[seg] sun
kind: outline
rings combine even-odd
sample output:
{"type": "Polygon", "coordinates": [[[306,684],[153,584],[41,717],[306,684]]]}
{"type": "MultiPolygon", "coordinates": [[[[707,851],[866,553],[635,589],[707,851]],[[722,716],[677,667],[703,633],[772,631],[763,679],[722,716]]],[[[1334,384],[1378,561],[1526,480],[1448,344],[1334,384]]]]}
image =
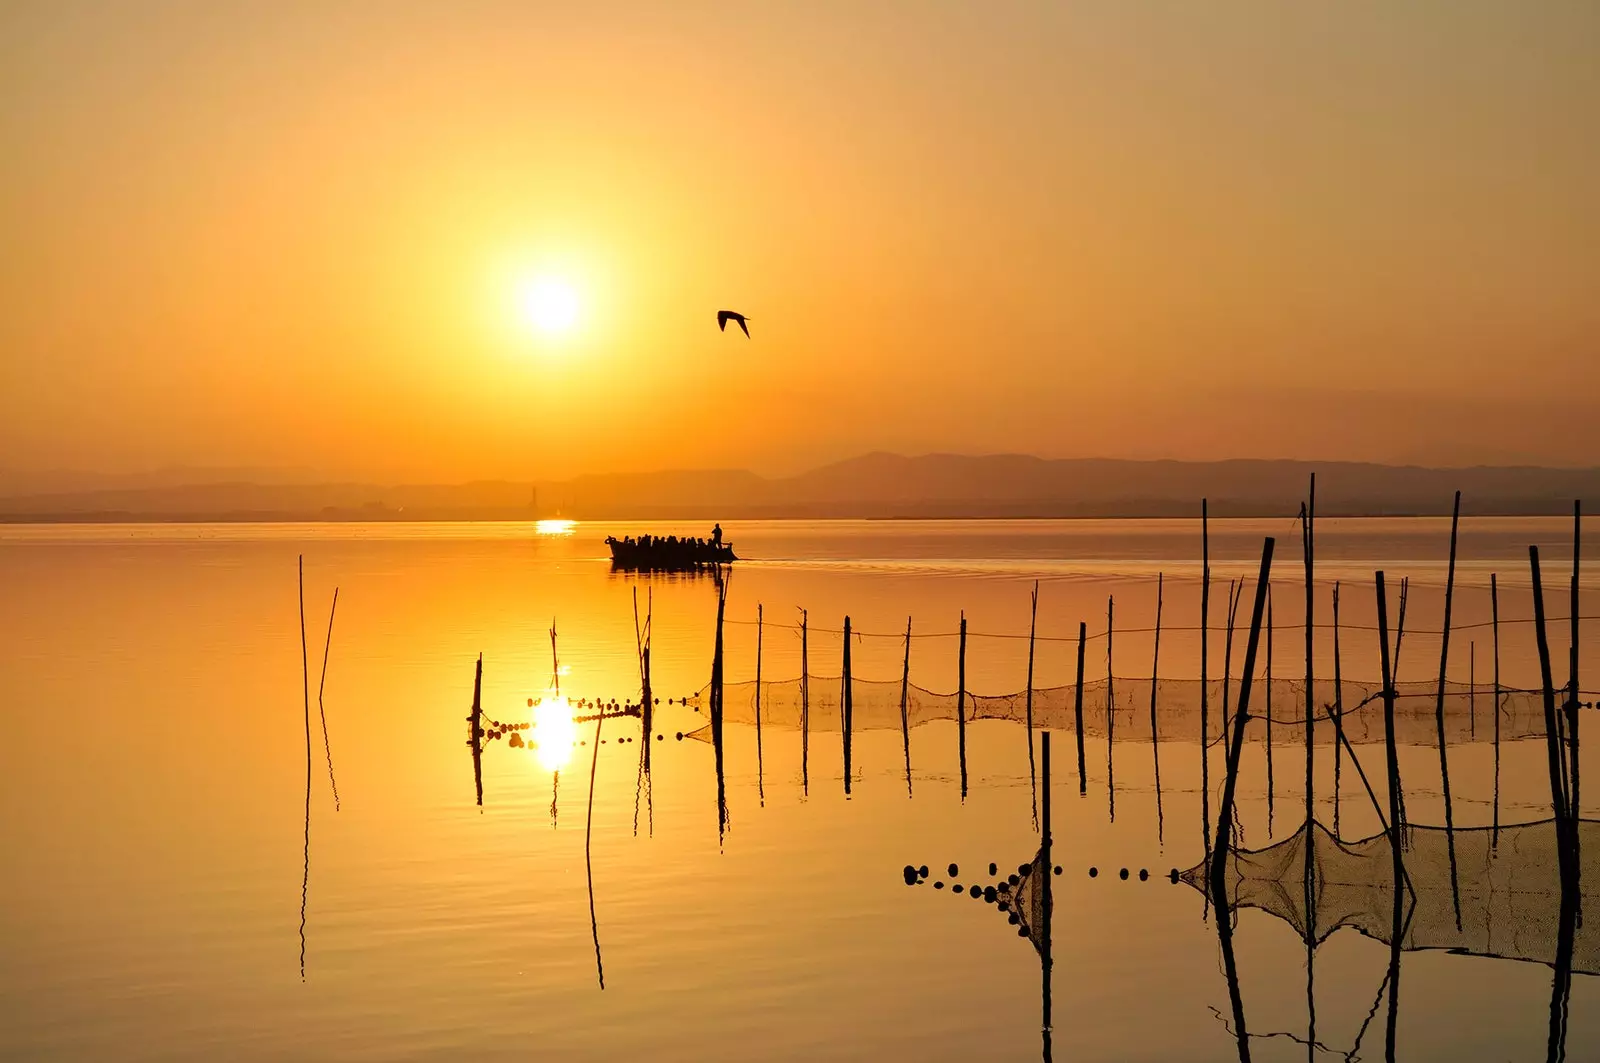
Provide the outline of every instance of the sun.
{"type": "Polygon", "coordinates": [[[571,331],[577,323],[580,309],[579,298],[573,286],[562,279],[551,277],[539,277],[521,284],[517,294],[518,308],[523,321],[528,327],[547,335],[559,335],[571,331]]]}

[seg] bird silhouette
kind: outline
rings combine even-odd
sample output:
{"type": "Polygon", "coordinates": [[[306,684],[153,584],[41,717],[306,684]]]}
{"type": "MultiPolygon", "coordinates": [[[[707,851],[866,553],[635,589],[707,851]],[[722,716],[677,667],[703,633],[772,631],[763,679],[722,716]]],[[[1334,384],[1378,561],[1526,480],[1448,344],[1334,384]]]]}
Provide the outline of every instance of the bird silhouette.
{"type": "Polygon", "coordinates": [[[719,310],[717,316],[719,331],[725,331],[726,324],[731,320],[737,323],[748,339],[750,335],[744,314],[728,310],[719,310]]]}

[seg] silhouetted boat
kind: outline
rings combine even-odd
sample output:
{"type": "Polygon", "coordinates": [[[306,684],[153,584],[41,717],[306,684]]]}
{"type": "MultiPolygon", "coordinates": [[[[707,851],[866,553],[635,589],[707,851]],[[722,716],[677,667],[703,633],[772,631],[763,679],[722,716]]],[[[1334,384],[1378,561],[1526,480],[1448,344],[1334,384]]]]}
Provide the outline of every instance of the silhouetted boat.
{"type": "Polygon", "coordinates": [[[625,538],[607,537],[606,542],[611,552],[613,564],[620,568],[665,571],[694,569],[702,566],[728,563],[737,560],[730,542],[718,542],[688,538],[658,537],[625,538]]]}

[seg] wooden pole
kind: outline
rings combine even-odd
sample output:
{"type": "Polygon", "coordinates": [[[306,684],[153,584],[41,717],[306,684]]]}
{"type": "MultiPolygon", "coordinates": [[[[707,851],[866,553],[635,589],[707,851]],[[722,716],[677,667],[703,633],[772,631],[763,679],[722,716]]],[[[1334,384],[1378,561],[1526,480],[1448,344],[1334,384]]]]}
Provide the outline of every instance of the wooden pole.
{"type": "Polygon", "coordinates": [[[1033,738],[1034,723],[1033,714],[1033,690],[1035,655],[1036,624],[1039,582],[1037,579],[1032,589],[1031,599],[1025,703],[1026,731],[1028,758],[1030,773],[1030,784],[1034,791],[1034,813],[1036,821],[1038,816],[1037,793],[1037,779],[1033,738]]]}
{"type": "Polygon", "coordinates": [[[1265,747],[1267,783],[1268,838],[1272,838],[1275,812],[1275,789],[1273,747],[1273,709],[1272,705],[1273,691],[1273,603],[1272,590],[1270,582],[1267,589],[1265,693],[1265,747]]]}
{"type": "Polygon", "coordinates": [[[1230,847],[1236,787],[1248,711],[1251,676],[1254,670],[1264,616],[1267,588],[1275,540],[1269,537],[1264,540],[1262,560],[1256,590],[1251,628],[1236,718],[1231,730],[1231,740],[1217,825],[1215,850],[1210,854],[1210,895],[1217,908],[1217,922],[1234,1015],[1234,1027],[1241,1061],[1249,1061],[1250,1049],[1232,944],[1232,921],[1226,887],[1227,858],[1230,847]]]}
{"type": "Polygon", "coordinates": [[[1200,737],[1202,825],[1207,856],[1211,851],[1211,830],[1209,808],[1209,798],[1208,671],[1208,648],[1209,638],[1208,619],[1210,582],[1209,549],[1208,500],[1202,498],[1202,561],[1200,671],[1200,737]]]}
{"type": "MultiPolygon", "coordinates": [[[[1314,601],[1315,519],[1316,481],[1314,471],[1310,476],[1306,519],[1304,531],[1305,603],[1305,724],[1304,737],[1305,759],[1305,819],[1308,825],[1314,821],[1314,739],[1315,717],[1314,668],[1314,626],[1315,620],[1314,601]]],[[[1309,895],[1311,889],[1310,868],[1308,863],[1306,888],[1309,895]]]]}
{"type": "Polygon", "coordinates": [[[802,643],[801,704],[802,764],[802,778],[803,794],[808,796],[809,788],[808,757],[809,749],[809,678],[808,655],[808,612],[802,608],[801,638],[802,643]]]}
{"type": "Polygon", "coordinates": [[[1497,848],[1499,829],[1500,795],[1500,739],[1501,731],[1500,718],[1501,694],[1497,575],[1491,572],[1491,593],[1493,648],[1493,738],[1494,768],[1492,845],[1497,848]]]}
{"type": "Polygon", "coordinates": [[[1230,712],[1231,650],[1236,618],[1236,612],[1239,598],[1242,594],[1243,582],[1230,580],[1228,594],[1228,605],[1225,628],[1225,644],[1222,710],[1222,728],[1224,749],[1229,748],[1230,712]]]}
{"type": "Polygon", "coordinates": [[[1157,714],[1157,691],[1159,683],[1159,657],[1161,624],[1163,605],[1163,573],[1158,573],[1157,603],[1154,638],[1150,704],[1150,719],[1152,739],[1152,751],[1158,821],[1158,844],[1164,844],[1164,822],[1159,753],[1159,734],[1157,714]]]}
{"type": "Polygon", "coordinates": [[[1210,870],[1214,896],[1221,896],[1225,890],[1227,854],[1231,839],[1235,797],[1245,726],[1249,718],[1248,711],[1251,677],[1254,670],[1264,617],[1267,587],[1275,544],[1273,537],[1264,539],[1263,551],[1254,604],[1251,628],[1241,682],[1239,699],[1232,728],[1226,771],[1216,830],[1216,844],[1211,856],[1210,870]]]}
{"type": "Polygon", "coordinates": [[[1402,936],[1399,931],[1402,908],[1401,885],[1406,881],[1400,835],[1402,820],[1402,800],[1394,717],[1395,693],[1390,661],[1386,594],[1383,571],[1377,571],[1376,584],[1385,727],[1386,759],[1389,796],[1389,831],[1393,875],[1392,894],[1394,914],[1391,948],[1390,977],[1390,1001],[1386,1037],[1386,1058],[1394,1060],[1396,1045],[1399,988],[1399,956],[1402,936]]]}
{"type": "MultiPolygon", "coordinates": [[[[648,779],[651,770],[654,702],[651,679],[650,662],[650,629],[653,618],[653,591],[647,595],[647,612],[643,630],[639,629],[637,615],[637,587],[634,591],[634,602],[636,633],[636,646],[640,657],[641,679],[641,721],[644,745],[642,752],[643,769],[648,779]]],[[[759,610],[758,605],[758,694],[759,698],[760,643],[759,610]]]]}
{"type": "Polygon", "coordinates": [[[476,803],[481,809],[483,802],[483,791],[481,765],[482,759],[481,686],[483,659],[480,652],[476,663],[472,705],[469,718],[470,745],[472,749],[476,803]]]}
{"type": "Polygon", "coordinates": [[[1050,733],[1044,730],[1041,735],[1041,762],[1043,786],[1041,816],[1040,866],[1034,869],[1043,892],[1041,928],[1042,988],[1042,1027],[1045,1056],[1049,1058],[1052,1025],[1051,986],[1053,959],[1051,920],[1052,916],[1053,842],[1051,828],[1051,778],[1050,733]]]}
{"type": "Polygon", "coordinates": [[[909,738],[909,663],[912,628],[912,618],[908,616],[905,640],[901,696],[900,702],[905,769],[908,797],[912,795],[912,771],[909,738]]]}
{"type": "MultiPolygon", "coordinates": [[[[1334,709],[1337,735],[1342,733],[1342,668],[1340,644],[1339,603],[1340,583],[1335,581],[1333,590],[1332,605],[1334,676],[1334,709]]],[[[1334,745],[1335,758],[1334,767],[1334,821],[1333,832],[1336,839],[1342,837],[1340,827],[1340,814],[1341,798],[1340,775],[1343,741],[1336,741],[1334,745]]]]}
{"type": "MultiPolygon", "coordinates": [[[[1581,547],[1581,501],[1574,500],[1573,557],[1570,587],[1570,607],[1569,694],[1566,705],[1570,748],[1571,816],[1575,822],[1581,818],[1580,785],[1578,749],[1579,743],[1579,644],[1580,596],[1579,583],[1581,547]]],[[[1577,842],[1577,833],[1574,828],[1572,841],[1577,842]]]]}
{"type": "Polygon", "coordinates": [[[1080,621],[1077,656],[1075,695],[1075,727],[1077,747],[1077,767],[1080,796],[1086,794],[1085,740],[1084,734],[1083,693],[1085,672],[1086,622],[1080,621]]]}
{"type": "MultiPolygon", "coordinates": [[[[585,855],[587,890],[591,917],[592,934],[596,957],[599,988],[603,991],[605,987],[601,947],[599,939],[593,880],[591,851],[594,799],[598,760],[605,710],[602,705],[595,715],[596,728],[591,757],[591,771],[588,790],[585,835],[585,855]]],[[[717,735],[719,798],[722,784],[720,729],[720,708],[714,710],[714,731],[717,735]]],[[[720,604],[717,643],[717,660],[716,669],[720,674],[721,642],[720,604]]],[[[715,690],[720,684],[720,680],[713,685],[713,706],[720,702],[720,694],[715,690]]]]}
{"type": "MultiPolygon", "coordinates": [[[[303,574],[303,555],[299,555],[297,565],[300,633],[302,646],[302,659],[306,765],[304,795],[304,836],[302,898],[300,913],[299,936],[300,945],[299,962],[301,980],[305,980],[306,930],[309,884],[309,845],[312,772],[311,733],[309,711],[309,671],[305,617],[303,574]]],[[[475,757],[475,770],[479,761],[475,757]]],[[[481,784],[479,801],[481,806],[481,784]]]]}
{"type": "MultiPolygon", "coordinates": [[[[758,800],[764,808],[764,762],[762,744],[761,704],[762,686],[763,624],[763,606],[758,601],[757,647],[756,660],[756,676],[754,708],[758,771],[758,800]]],[[[649,735],[646,733],[646,741],[648,749],[649,735]]]]}
{"type": "Polygon", "coordinates": [[[1436,703],[1436,722],[1447,840],[1451,870],[1451,885],[1457,929],[1461,928],[1459,885],[1456,868],[1453,828],[1453,808],[1446,740],[1444,716],[1448,654],[1452,615],[1453,587],[1457,553],[1457,541],[1461,493],[1457,491],[1454,498],[1441,643],[1441,654],[1436,703]]]}
{"type": "Polygon", "coordinates": [[[1529,547],[1535,617],[1535,631],[1540,662],[1546,730],[1546,743],[1552,806],[1558,837],[1558,858],[1564,883],[1571,871],[1572,843],[1568,795],[1568,777],[1561,740],[1561,722],[1557,708],[1552,675],[1551,657],[1548,643],[1539,556],[1537,546],[1529,547]]]}
{"type": "Polygon", "coordinates": [[[1112,652],[1113,648],[1114,606],[1114,598],[1108,595],[1107,666],[1106,717],[1108,784],[1108,812],[1110,819],[1114,822],[1115,800],[1113,739],[1114,737],[1114,704],[1112,652]]]}
{"type": "Polygon", "coordinates": [[[719,842],[725,833],[728,823],[725,777],[725,749],[723,737],[724,709],[724,624],[727,589],[727,580],[721,576],[719,565],[717,582],[718,598],[711,693],[711,722],[717,783],[719,842]]]}
{"type": "Polygon", "coordinates": [[[851,625],[850,616],[845,616],[843,629],[842,693],[844,783],[844,791],[847,797],[851,794],[852,779],[853,685],[851,667],[851,625]]]}
{"type": "Polygon", "coordinates": [[[963,610],[960,616],[958,658],[958,690],[957,713],[958,750],[961,790],[961,797],[964,803],[968,789],[965,724],[967,623],[963,610]]]}

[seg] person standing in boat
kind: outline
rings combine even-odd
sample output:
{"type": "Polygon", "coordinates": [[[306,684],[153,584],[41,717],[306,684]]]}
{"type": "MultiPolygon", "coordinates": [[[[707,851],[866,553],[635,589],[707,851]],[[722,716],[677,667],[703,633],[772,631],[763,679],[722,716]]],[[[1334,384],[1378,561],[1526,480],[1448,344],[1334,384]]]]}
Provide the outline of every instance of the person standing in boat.
{"type": "Polygon", "coordinates": [[[711,540],[712,549],[720,549],[722,541],[722,530],[719,523],[714,525],[711,540]]]}

